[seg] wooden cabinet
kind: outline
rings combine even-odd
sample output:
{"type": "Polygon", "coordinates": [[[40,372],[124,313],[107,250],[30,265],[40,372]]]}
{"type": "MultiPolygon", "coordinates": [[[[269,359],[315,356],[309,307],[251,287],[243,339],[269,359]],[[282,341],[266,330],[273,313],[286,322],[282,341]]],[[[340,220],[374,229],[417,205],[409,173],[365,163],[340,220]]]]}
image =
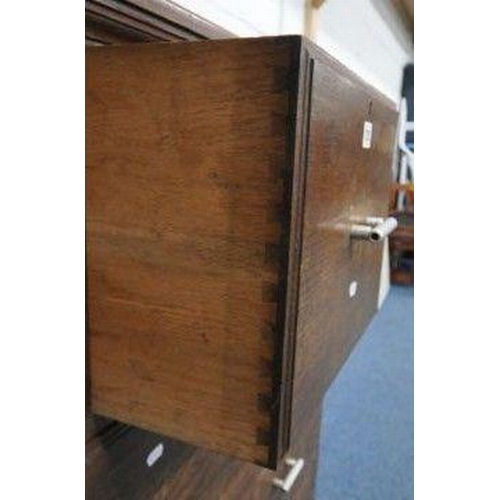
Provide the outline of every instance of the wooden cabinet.
{"type": "Polygon", "coordinates": [[[308,498],[314,479],[321,402],[324,393],[376,310],[382,246],[351,238],[351,226],[368,217],[385,215],[390,183],[390,171],[397,115],[394,105],[329,56],[299,36],[163,44],[144,44],[86,48],[86,197],[90,404],[94,412],[191,445],[238,469],[239,479],[253,477],[259,488],[271,488],[271,471],[222,456],[229,456],[287,473],[282,458],[291,455],[306,457],[302,498],[308,498]]]}

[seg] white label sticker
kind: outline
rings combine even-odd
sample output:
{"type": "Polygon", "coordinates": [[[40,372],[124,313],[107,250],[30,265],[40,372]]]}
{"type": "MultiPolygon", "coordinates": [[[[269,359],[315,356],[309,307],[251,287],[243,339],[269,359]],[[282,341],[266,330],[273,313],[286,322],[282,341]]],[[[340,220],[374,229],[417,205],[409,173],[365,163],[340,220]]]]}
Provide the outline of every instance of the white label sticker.
{"type": "Polygon", "coordinates": [[[163,443],[159,443],[148,455],[146,461],[148,467],[151,467],[160,459],[164,452],[164,447],[163,443]]]}
{"type": "Polygon", "coordinates": [[[352,298],[356,295],[357,291],[357,281],[352,281],[349,286],[349,297],[352,298]]]}
{"type": "Polygon", "coordinates": [[[363,128],[362,145],[363,149],[369,149],[371,148],[372,140],[373,124],[369,121],[365,121],[364,124],[363,128]]]}

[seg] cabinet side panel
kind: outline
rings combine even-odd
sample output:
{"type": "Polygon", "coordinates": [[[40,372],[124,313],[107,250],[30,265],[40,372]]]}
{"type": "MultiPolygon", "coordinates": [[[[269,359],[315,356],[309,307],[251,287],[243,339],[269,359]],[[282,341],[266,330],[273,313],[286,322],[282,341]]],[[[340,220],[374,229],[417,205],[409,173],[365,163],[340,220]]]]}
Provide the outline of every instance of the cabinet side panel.
{"type": "Polygon", "coordinates": [[[287,250],[283,236],[289,217],[285,178],[290,175],[288,134],[291,99],[296,83],[295,38],[270,39],[87,48],[86,117],[86,193],[89,341],[92,409],[97,413],[264,465],[274,465],[277,443],[276,410],[279,400],[275,375],[281,361],[277,336],[283,335],[278,316],[287,250]]]}

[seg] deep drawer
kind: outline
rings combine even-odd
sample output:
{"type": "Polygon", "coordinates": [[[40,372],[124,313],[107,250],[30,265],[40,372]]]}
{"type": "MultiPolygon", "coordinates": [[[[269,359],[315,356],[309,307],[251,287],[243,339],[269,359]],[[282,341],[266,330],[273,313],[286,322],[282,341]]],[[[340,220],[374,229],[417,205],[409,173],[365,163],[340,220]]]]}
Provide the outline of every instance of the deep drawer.
{"type": "Polygon", "coordinates": [[[86,101],[86,192],[89,346],[92,410],[99,414],[269,467],[276,467],[283,454],[293,446],[295,422],[303,404],[320,405],[321,396],[375,310],[379,281],[381,246],[351,240],[348,225],[358,217],[384,214],[391,161],[395,115],[393,107],[356,77],[300,37],[271,38],[87,48],[86,101]],[[373,124],[373,147],[363,150],[360,137],[366,120],[373,124]]]}

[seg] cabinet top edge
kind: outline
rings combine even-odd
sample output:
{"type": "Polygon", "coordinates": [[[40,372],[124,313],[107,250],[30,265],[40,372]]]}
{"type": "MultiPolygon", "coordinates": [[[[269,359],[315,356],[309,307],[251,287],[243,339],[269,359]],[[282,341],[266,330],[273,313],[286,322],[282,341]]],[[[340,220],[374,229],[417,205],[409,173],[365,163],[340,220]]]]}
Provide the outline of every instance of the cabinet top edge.
{"type": "Polygon", "coordinates": [[[139,50],[151,50],[160,46],[167,47],[181,47],[197,45],[210,45],[214,46],[231,44],[232,45],[254,43],[288,44],[302,46],[306,38],[301,35],[280,35],[276,36],[235,37],[212,39],[188,40],[173,41],[164,41],[144,42],[140,43],[134,42],[128,42],[105,45],[85,45],[86,52],[103,51],[110,51],[123,50],[125,47],[129,49],[133,47],[139,50]]]}
{"type": "Polygon", "coordinates": [[[343,73],[348,77],[358,81],[373,95],[394,111],[397,111],[397,105],[393,100],[339,60],[335,58],[335,54],[331,54],[303,35],[297,34],[289,34],[287,35],[278,35],[266,36],[225,38],[202,40],[168,42],[166,41],[141,43],[130,42],[100,46],[95,46],[89,45],[85,47],[86,54],[90,54],[96,52],[103,52],[114,51],[119,52],[132,49],[135,51],[152,51],[157,50],[160,46],[164,47],[179,48],[196,45],[216,47],[229,44],[234,46],[241,45],[255,44],[288,45],[295,48],[299,52],[306,51],[310,57],[318,61],[331,66],[343,73]]]}

